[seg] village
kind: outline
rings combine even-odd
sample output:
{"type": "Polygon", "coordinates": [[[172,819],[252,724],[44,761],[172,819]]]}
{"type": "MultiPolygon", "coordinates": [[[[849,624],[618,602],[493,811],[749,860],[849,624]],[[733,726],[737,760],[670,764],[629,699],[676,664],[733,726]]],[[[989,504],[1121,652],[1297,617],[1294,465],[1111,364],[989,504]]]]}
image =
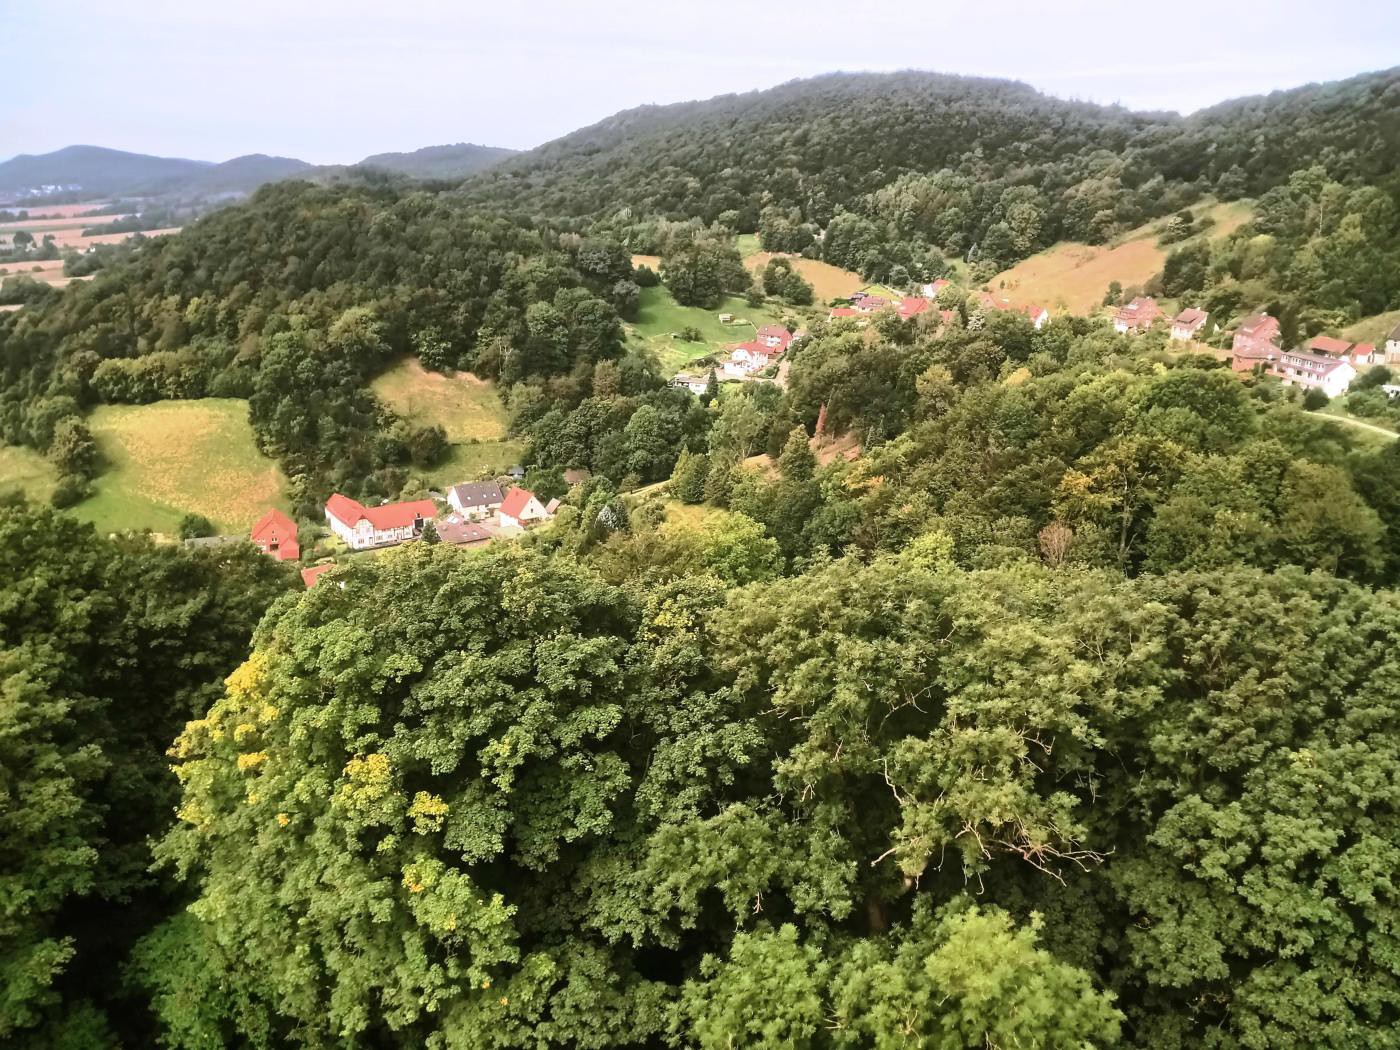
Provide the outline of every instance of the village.
{"type": "MultiPolygon", "coordinates": [[[[348,552],[378,551],[414,541],[440,543],[463,548],[482,547],[495,539],[512,540],[540,524],[552,520],[561,502],[556,498],[543,503],[525,487],[492,480],[451,485],[445,496],[396,501],[369,506],[341,493],[335,493],[325,502],[324,515],[329,534],[348,552]]],[[[297,523],[281,510],[270,509],[252,526],[246,539],[265,554],[280,562],[300,562],[303,552],[297,523]]],[[[329,557],[299,571],[307,589],[344,563],[329,557]]],[[[237,535],[186,539],[187,546],[217,546],[245,540],[237,535]]],[[[574,485],[586,479],[585,471],[569,471],[565,479],[574,485]]]]}
{"type": "MultiPolygon", "coordinates": [[[[1400,323],[1390,332],[1383,347],[1319,334],[1297,348],[1284,349],[1280,322],[1265,312],[1255,312],[1238,323],[1228,351],[1220,351],[1234,372],[1272,378],[1305,391],[1318,390],[1331,399],[1346,393],[1364,366],[1400,363],[1400,323]]],[[[826,314],[829,321],[851,320],[862,326],[886,309],[906,321],[935,310],[944,326],[952,321],[956,310],[936,308],[937,298],[953,281],[940,278],[904,295],[874,286],[858,291],[843,305],[833,305],[826,314]]],[[[782,386],[784,355],[808,334],[802,329],[791,331],[777,324],[758,328],[754,339],[732,346],[716,377],[723,381],[747,381],[767,377],[782,386]]],[[[1171,343],[1199,346],[1207,333],[1210,317],[1205,310],[1190,306],[1169,317],[1153,296],[1139,295],[1113,310],[1111,321],[1115,333],[1142,336],[1157,327],[1165,327],[1171,343]]],[[[1014,312],[1025,316],[1037,331],[1052,318],[1048,309],[1038,304],[1016,304],[985,289],[970,293],[980,311],[1014,312]]],[[[710,377],[690,371],[678,372],[672,383],[704,395],[710,377]]],[[[1400,395],[1400,386],[1381,387],[1390,396],[1400,395]]],[[[734,320],[730,315],[720,315],[721,324],[734,320]]]]}

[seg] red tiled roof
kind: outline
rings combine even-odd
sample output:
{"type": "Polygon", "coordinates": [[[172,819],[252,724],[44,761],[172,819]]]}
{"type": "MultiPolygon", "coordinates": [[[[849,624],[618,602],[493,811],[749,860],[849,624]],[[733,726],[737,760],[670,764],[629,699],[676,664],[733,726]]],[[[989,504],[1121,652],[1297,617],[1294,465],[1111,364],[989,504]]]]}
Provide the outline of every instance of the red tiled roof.
{"type": "Polygon", "coordinates": [[[363,517],[378,531],[410,527],[419,516],[428,521],[436,516],[438,506],[431,500],[417,500],[386,504],[370,508],[337,492],[331,496],[326,505],[327,511],[343,523],[352,527],[363,517]]]}
{"type": "Polygon", "coordinates": [[[1368,358],[1375,354],[1376,348],[1373,344],[1358,344],[1352,348],[1352,356],[1368,358]]]}
{"type": "Polygon", "coordinates": [[[500,508],[500,514],[511,517],[519,518],[528,503],[533,497],[533,493],[521,487],[517,487],[510,490],[500,508]]]}
{"type": "Polygon", "coordinates": [[[1134,327],[1148,326],[1161,315],[1161,311],[1153,297],[1137,296],[1129,303],[1121,307],[1115,314],[1115,321],[1134,327]]]}
{"type": "Polygon", "coordinates": [[[1349,341],[1325,336],[1316,336],[1308,344],[1308,351],[1338,357],[1345,355],[1351,349],[1352,345],[1349,341]]]}
{"type": "Polygon", "coordinates": [[[1206,320],[1207,315],[1204,311],[1194,308],[1188,308],[1180,312],[1173,321],[1174,325],[1184,326],[1189,327],[1194,326],[1198,326],[1206,320]]]}
{"type": "Polygon", "coordinates": [[[334,562],[314,566],[301,570],[300,574],[306,588],[309,589],[314,586],[320,577],[326,573],[338,567],[334,562]]]}
{"type": "Polygon", "coordinates": [[[1043,314],[1048,314],[1048,311],[1043,307],[1035,305],[1028,305],[1021,308],[1023,313],[1033,320],[1043,314]]]}
{"type": "Polygon", "coordinates": [[[861,311],[848,307],[839,307],[831,309],[830,313],[830,318],[847,317],[856,317],[861,315],[861,311]]]}
{"type": "Polygon", "coordinates": [[[899,304],[898,311],[901,318],[907,319],[922,313],[928,309],[930,304],[926,298],[911,296],[903,299],[899,304]]]}

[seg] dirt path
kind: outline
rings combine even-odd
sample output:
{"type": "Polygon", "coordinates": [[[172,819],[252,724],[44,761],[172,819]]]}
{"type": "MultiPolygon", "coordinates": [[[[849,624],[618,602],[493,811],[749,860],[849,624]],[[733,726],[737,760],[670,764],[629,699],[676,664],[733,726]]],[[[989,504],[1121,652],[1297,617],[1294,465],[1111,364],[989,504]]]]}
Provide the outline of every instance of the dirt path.
{"type": "Polygon", "coordinates": [[[1344,416],[1339,416],[1310,410],[1309,414],[1321,419],[1340,423],[1367,430],[1384,436],[1392,440],[1400,438],[1400,434],[1382,427],[1344,416]]]}

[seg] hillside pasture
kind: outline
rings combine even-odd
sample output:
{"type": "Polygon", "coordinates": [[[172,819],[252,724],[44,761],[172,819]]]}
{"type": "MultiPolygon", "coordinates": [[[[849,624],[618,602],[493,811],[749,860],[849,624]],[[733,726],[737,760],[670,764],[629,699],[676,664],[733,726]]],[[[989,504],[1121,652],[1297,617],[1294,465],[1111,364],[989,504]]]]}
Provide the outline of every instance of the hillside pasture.
{"type": "MultiPolygon", "coordinates": [[[[814,260],[792,255],[781,255],[791,261],[795,270],[812,285],[815,301],[821,304],[833,299],[846,299],[867,285],[858,274],[819,260],[814,260]]],[[[757,252],[747,256],[744,261],[746,268],[757,276],[772,258],[780,257],[781,253],[757,252]]]]}
{"type": "Polygon", "coordinates": [[[1357,343],[1369,343],[1376,346],[1383,351],[1387,337],[1400,323],[1400,309],[1361,319],[1347,328],[1341,333],[1344,338],[1357,343]]]}
{"type": "Polygon", "coordinates": [[[74,508],[72,513],[104,530],[143,529],[173,535],[185,513],[200,513],[210,518],[222,533],[244,533],[270,506],[287,509],[283,478],[277,466],[257,450],[248,418],[247,402],[236,399],[181,400],[135,406],[117,405],[99,406],[88,420],[107,465],[94,484],[95,494],[74,508]]]}
{"type": "Polygon", "coordinates": [[[416,425],[424,426],[441,425],[451,443],[498,440],[504,436],[508,423],[508,415],[493,383],[466,372],[459,372],[447,375],[424,369],[418,360],[410,357],[402,360],[374,380],[371,387],[375,394],[398,414],[416,425]]]}
{"type": "Polygon", "coordinates": [[[57,478],[53,466],[44,456],[29,448],[16,446],[0,446],[0,496],[9,496],[17,492],[32,501],[38,503],[47,503],[53,490],[57,478]]]}
{"type": "Polygon", "coordinates": [[[419,426],[442,425],[452,446],[446,461],[424,473],[433,486],[445,486],[486,476],[498,476],[520,461],[524,444],[506,438],[509,417],[493,383],[464,372],[445,375],[424,369],[416,358],[405,358],[373,381],[372,390],[383,402],[408,421],[419,426]]]}
{"type": "Polygon", "coordinates": [[[771,303],[751,308],[745,300],[737,297],[727,297],[713,310],[683,306],[677,303],[669,290],[663,286],[642,289],[636,320],[627,325],[629,337],[655,353],[663,368],[670,373],[690,363],[727,350],[734,345],[754,337],[757,327],[781,321],[782,310],[771,303]],[[687,326],[696,329],[702,338],[697,342],[684,341],[672,337],[687,326]],[[721,324],[718,318],[721,313],[733,314],[737,322],[729,325],[721,324]]]}
{"type": "MultiPolygon", "coordinates": [[[[1140,287],[1161,271],[1169,251],[1157,242],[1165,221],[1158,219],[1104,246],[1065,241],[1026,259],[991,279],[986,287],[1019,305],[1040,304],[1054,312],[1061,309],[1084,315],[1098,310],[1110,283],[1117,280],[1123,288],[1140,287]]],[[[1208,204],[1191,208],[1198,218],[1208,216],[1215,221],[1203,235],[1214,241],[1227,235],[1252,217],[1252,206],[1246,201],[1208,204]]]]}

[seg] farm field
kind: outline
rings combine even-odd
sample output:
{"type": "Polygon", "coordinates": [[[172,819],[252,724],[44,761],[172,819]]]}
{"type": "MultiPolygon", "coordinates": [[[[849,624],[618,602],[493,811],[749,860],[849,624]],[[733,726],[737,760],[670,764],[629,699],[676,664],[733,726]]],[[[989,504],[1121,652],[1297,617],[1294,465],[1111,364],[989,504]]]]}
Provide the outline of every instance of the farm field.
{"type": "Polygon", "coordinates": [[[47,503],[52,492],[56,479],[53,467],[43,455],[29,448],[16,446],[0,446],[0,496],[7,496],[17,491],[35,503],[47,503]]]}
{"type": "MultiPolygon", "coordinates": [[[[826,262],[789,255],[795,269],[813,286],[814,298],[817,303],[824,303],[832,299],[844,299],[865,287],[867,283],[856,273],[842,269],[826,262]]],[[[756,252],[745,257],[744,263],[749,272],[760,273],[771,259],[777,257],[778,253],[756,252]]]]}
{"type": "Polygon", "coordinates": [[[493,383],[465,372],[449,376],[425,370],[415,358],[406,358],[373,381],[371,390],[392,409],[416,425],[441,425],[453,447],[449,459],[426,474],[433,485],[449,485],[487,475],[498,475],[519,462],[523,447],[521,442],[505,439],[509,418],[493,383]]]}
{"type": "Polygon", "coordinates": [[[727,297],[713,310],[681,306],[664,286],[642,289],[636,321],[627,325],[629,335],[655,352],[664,370],[672,371],[753,337],[756,328],[781,320],[781,310],[767,305],[752,309],[742,298],[727,297]],[[701,342],[686,342],[672,338],[672,334],[686,327],[694,327],[701,335],[701,342]],[[720,313],[729,313],[747,323],[724,325],[717,320],[720,313]]]}
{"type": "MultiPolygon", "coordinates": [[[[112,233],[84,236],[81,230],[113,222],[122,216],[111,215],[95,216],[82,214],[101,206],[105,202],[87,202],[79,204],[31,208],[33,219],[0,223],[0,241],[8,245],[15,231],[23,230],[33,235],[36,241],[42,241],[45,235],[52,234],[59,249],[82,250],[92,245],[120,243],[131,237],[132,233],[112,233]]],[[[0,265],[0,270],[9,270],[10,274],[28,273],[35,279],[61,288],[73,280],[62,275],[62,260],[49,260],[39,263],[16,262],[0,265]],[[34,265],[44,266],[43,272],[31,272],[34,265]]],[[[163,236],[180,231],[178,226],[142,232],[145,237],[163,236]]]]}
{"type": "Polygon", "coordinates": [[[142,529],[173,535],[185,513],[202,513],[211,519],[222,533],[243,532],[271,506],[286,508],[283,478],[277,466],[258,452],[247,417],[247,402],[236,399],[205,399],[185,401],[165,401],[141,406],[100,405],[89,418],[89,425],[107,462],[106,471],[94,481],[95,494],[71,510],[74,515],[105,530],[142,529]]]}
{"type": "MultiPolygon", "coordinates": [[[[1157,241],[1164,220],[1158,219],[1127,234],[1110,245],[1092,245],[1066,241],[1031,257],[992,278],[987,287],[1020,305],[1036,303],[1050,309],[1085,314],[1098,310],[1110,282],[1117,280],[1123,287],[1140,286],[1161,270],[1168,252],[1157,241]]],[[[1199,215],[1216,219],[1206,236],[1212,239],[1222,238],[1248,220],[1253,211],[1245,201],[1192,209],[1199,215]]]]}
{"type": "Polygon", "coordinates": [[[639,255],[631,256],[631,261],[634,268],[645,266],[658,273],[660,272],[660,256],[654,255],[639,255]]]}

